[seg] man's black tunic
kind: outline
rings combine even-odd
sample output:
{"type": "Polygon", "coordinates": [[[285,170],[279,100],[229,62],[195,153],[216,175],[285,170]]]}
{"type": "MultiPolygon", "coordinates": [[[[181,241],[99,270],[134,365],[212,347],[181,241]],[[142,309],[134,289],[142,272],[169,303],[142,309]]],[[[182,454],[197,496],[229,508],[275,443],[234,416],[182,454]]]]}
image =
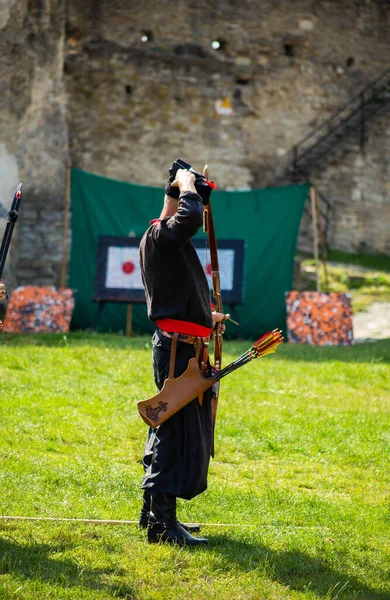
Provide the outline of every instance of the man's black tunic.
{"type": "MultiPolygon", "coordinates": [[[[190,191],[180,194],[177,214],[152,224],[143,237],[140,246],[140,261],[149,318],[153,321],[167,318],[190,322],[211,328],[212,320],[208,282],[196,252],[190,240],[202,225],[203,206],[199,195],[190,191]]],[[[204,395],[202,407],[196,398],[156,429],[150,429],[147,438],[144,457],[145,476],[141,487],[157,492],[162,492],[186,499],[191,499],[206,489],[212,439],[211,390],[207,390],[204,395]]],[[[153,366],[156,385],[160,390],[168,375],[171,340],[157,331],[153,337],[153,366]]],[[[175,377],[180,376],[186,369],[189,359],[194,356],[194,346],[178,341],[175,368],[175,377]]]]}

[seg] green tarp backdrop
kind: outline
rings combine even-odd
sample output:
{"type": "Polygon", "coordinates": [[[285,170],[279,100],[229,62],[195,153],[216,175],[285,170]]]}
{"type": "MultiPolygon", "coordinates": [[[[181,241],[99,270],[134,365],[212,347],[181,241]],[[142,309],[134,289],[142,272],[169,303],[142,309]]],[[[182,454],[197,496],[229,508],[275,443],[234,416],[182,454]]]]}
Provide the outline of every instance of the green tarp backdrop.
{"type": "MultiPolygon", "coordinates": [[[[212,194],[213,214],[217,239],[245,239],[244,304],[237,308],[242,337],[257,338],[267,330],[277,327],[285,329],[285,292],[292,289],[294,257],[302,213],[309,189],[309,184],[238,192],[216,191],[212,194]]],[[[72,238],[69,281],[69,286],[76,290],[76,304],[72,324],[75,329],[91,328],[98,305],[92,301],[95,275],[97,240],[100,235],[134,236],[141,237],[149,225],[150,220],[159,216],[163,199],[163,189],[136,185],[109,179],[73,169],[71,179],[71,208],[72,238]]],[[[107,304],[102,311],[99,331],[124,332],[126,319],[126,306],[122,304],[107,304]]],[[[133,309],[133,332],[153,332],[153,326],[147,319],[145,304],[134,304],[133,309]]],[[[233,333],[236,326],[229,324],[229,330],[233,333]]],[[[200,231],[198,238],[206,235],[200,231]]]]}

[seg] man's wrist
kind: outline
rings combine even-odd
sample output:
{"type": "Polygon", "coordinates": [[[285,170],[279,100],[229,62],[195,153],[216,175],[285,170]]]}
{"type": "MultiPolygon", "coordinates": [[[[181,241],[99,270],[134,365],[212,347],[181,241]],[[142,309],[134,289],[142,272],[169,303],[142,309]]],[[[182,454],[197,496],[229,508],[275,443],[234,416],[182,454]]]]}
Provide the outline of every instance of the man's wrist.
{"type": "Polygon", "coordinates": [[[176,175],[176,181],[181,193],[188,192],[192,192],[196,193],[195,182],[195,178],[194,174],[188,171],[180,169],[176,175]]]}
{"type": "Polygon", "coordinates": [[[195,185],[190,182],[182,185],[179,185],[180,193],[181,194],[188,192],[194,193],[198,195],[199,195],[195,187],[195,185]]]}

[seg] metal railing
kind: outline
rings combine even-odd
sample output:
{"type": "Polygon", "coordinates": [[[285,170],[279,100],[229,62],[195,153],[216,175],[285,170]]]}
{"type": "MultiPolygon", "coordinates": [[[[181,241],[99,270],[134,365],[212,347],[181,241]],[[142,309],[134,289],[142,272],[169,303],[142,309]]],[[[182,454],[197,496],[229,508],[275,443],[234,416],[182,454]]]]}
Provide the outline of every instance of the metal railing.
{"type": "MultiPolygon", "coordinates": [[[[390,103],[390,67],[345,104],[335,111],[333,115],[307,134],[292,150],[292,161],[290,169],[290,177],[295,181],[310,181],[312,168],[347,137],[353,133],[360,131],[359,142],[362,150],[366,140],[366,124],[369,119],[390,103]]],[[[331,204],[324,194],[317,189],[320,200],[326,240],[330,221],[331,204]]]]}
{"type": "Polygon", "coordinates": [[[363,90],[335,112],[332,116],[306,135],[300,142],[293,147],[293,156],[292,167],[293,173],[299,167],[306,171],[336,146],[351,130],[355,131],[360,127],[360,147],[364,148],[365,138],[365,125],[368,119],[382,109],[390,101],[390,69],[387,69],[381,76],[366,86],[363,90]],[[320,150],[322,145],[322,152],[318,155],[315,151],[320,150]]]}

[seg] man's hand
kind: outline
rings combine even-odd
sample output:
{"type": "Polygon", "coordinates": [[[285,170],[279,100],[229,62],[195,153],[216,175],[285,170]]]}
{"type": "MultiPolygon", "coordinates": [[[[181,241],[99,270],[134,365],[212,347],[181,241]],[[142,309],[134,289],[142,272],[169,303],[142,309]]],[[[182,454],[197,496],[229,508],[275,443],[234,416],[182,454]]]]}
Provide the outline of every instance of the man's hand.
{"type": "Polygon", "coordinates": [[[185,169],[179,169],[176,174],[176,178],[172,184],[171,183],[172,187],[179,187],[181,193],[188,191],[190,192],[197,193],[195,186],[195,175],[189,171],[185,169]]]}
{"type": "Polygon", "coordinates": [[[5,286],[2,282],[1,280],[0,283],[0,300],[1,300],[5,299],[6,295],[6,291],[5,286]]]}
{"type": "MultiPolygon", "coordinates": [[[[225,314],[218,312],[214,311],[212,312],[213,324],[213,328],[218,323],[230,318],[230,314],[225,314]]],[[[224,323],[222,323],[221,328],[221,333],[225,332],[226,327],[224,323]]]]}

